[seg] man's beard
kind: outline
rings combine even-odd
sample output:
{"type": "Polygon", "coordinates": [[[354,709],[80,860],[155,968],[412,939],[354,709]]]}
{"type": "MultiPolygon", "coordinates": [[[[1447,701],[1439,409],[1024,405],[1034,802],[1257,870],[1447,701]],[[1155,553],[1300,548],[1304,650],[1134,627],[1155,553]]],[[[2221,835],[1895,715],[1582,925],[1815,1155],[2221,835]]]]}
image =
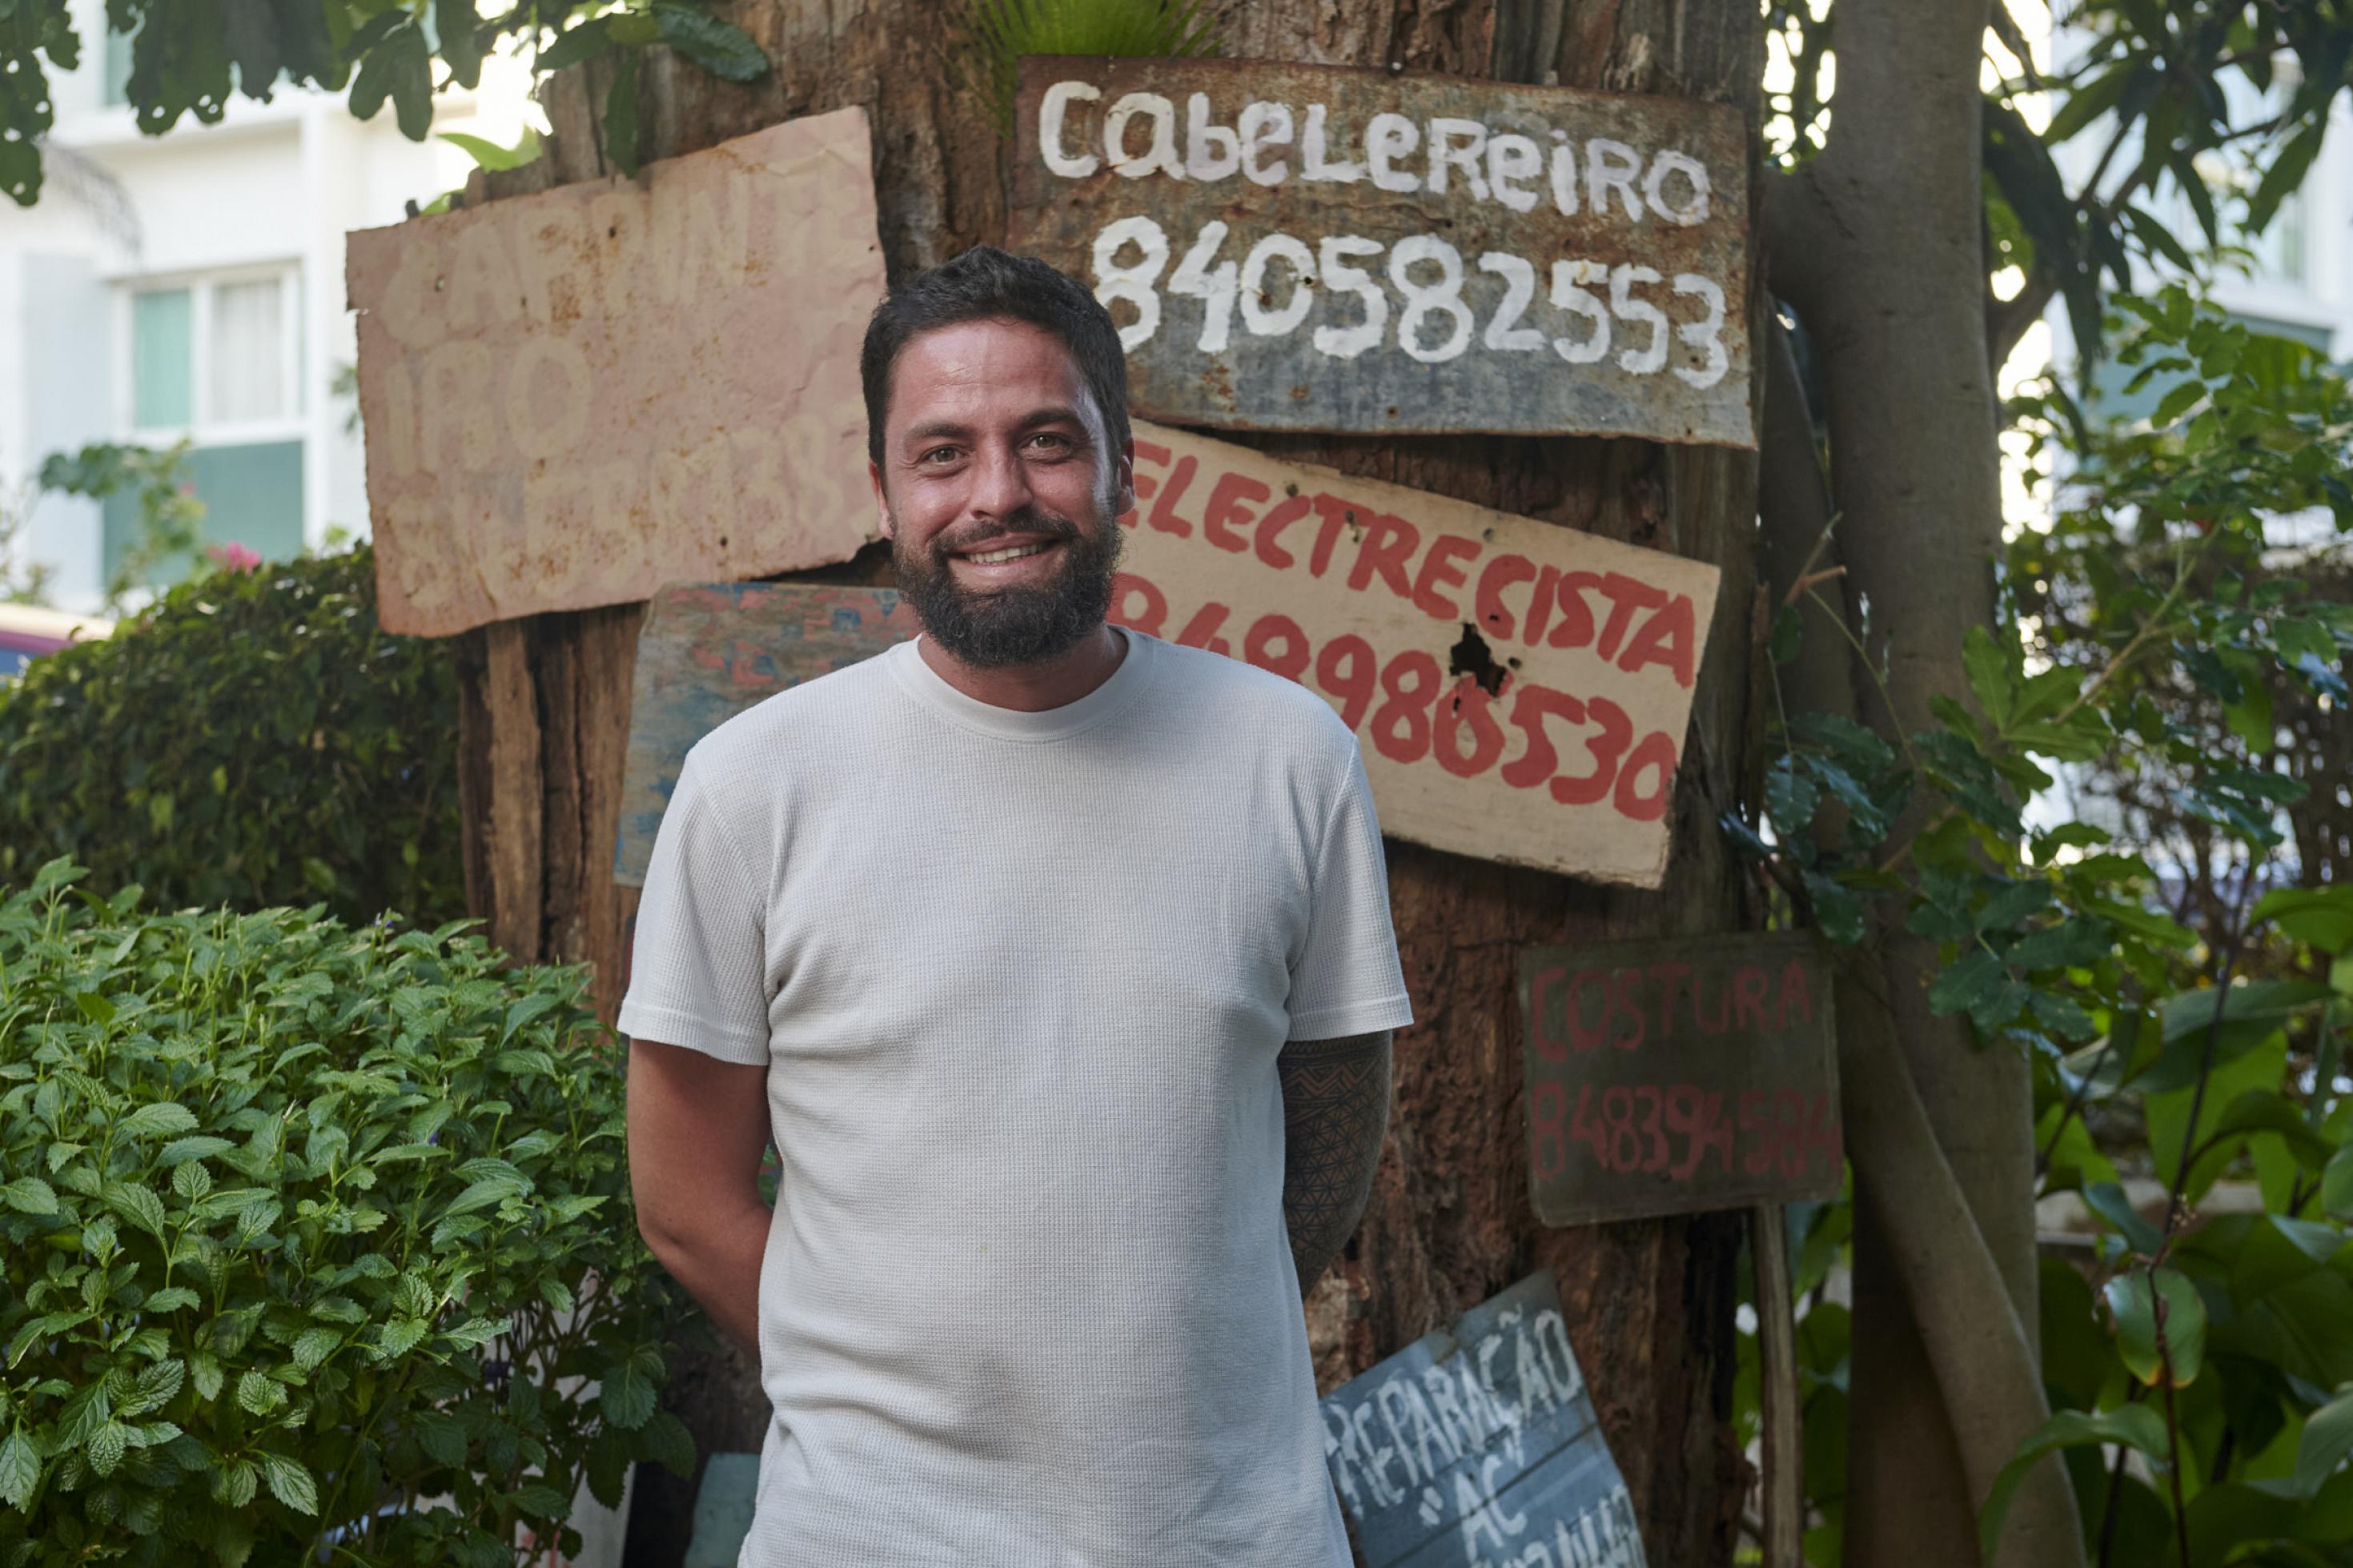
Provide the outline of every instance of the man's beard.
{"type": "Polygon", "coordinates": [[[956,536],[946,530],[918,549],[895,530],[892,543],[899,589],[941,648],[972,668],[999,668],[1044,662],[1074,648],[1103,623],[1111,604],[1113,580],[1123,542],[1120,526],[1107,519],[1090,534],[1069,519],[1031,509],[1011,516],[986,533],[956,536]],[[950,550],[966,552],[985,547],[989,540],[1021,533],[1044,533],[1060,545],[1060,569],[1047,584],[970,590],[955,580],[950,550]]]}

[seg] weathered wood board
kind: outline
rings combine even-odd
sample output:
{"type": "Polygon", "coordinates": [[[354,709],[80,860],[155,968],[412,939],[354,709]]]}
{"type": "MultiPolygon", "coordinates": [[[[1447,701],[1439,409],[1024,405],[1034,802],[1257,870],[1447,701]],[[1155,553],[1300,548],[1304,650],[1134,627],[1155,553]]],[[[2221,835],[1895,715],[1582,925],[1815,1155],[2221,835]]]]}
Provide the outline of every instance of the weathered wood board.
{"type": "Polygon", "coordinates": [[[623,886],[642,887],[659,822],[690,747],[728,718],[784,689],[871,657],[915,634],[919,624],[895,590],[845,586],[743,583],[673,585],[654,595],[638,640],[613,878],[623,886]]]}
{"type": "Polygon", "coordinates": [[[1842,1155],[1830,971],[1809,933],[1714,935],[1593,947],[1529,949],[1521,959],[1520,1000],[1525,1019],[1532,1194],[1537,1216],[1546,1225],[1566,1226],[1834,1196],[1841,1185],[1842,1155]]]}
{"type": "Polygon", "coordinates": [[[1327,1462],[1345,1510],[1354,1521],[1366,1568],[1644,1568],[1644,1554],[1627,1488],[1607,1444],[1567,1334],[1554,1279],[1547,1270],[1527,1277],[1462,1317],[1451,1331],[1435,1331],[1341,1387],[1322,1402],[1327,1462]]]}
{"type": "Polygon", "coordinates": [[[1714,566],[1387,483],[1352,478],[1162,426],[1136,426],[1136,509],[1129,515],[1112,619],[1169,640],[1232,655],[1301,681],[1330,701],[1358,735],[1385,833],[1440,848],[1609,882],[1657,887],[1668,860],[1673,783],[1720,574],[1714,566]]]}
{"type": "Polygon", "coordinates": [[[1729,105],[1398,71],[1257,61],[1033,57],[1021,61],[1010,223],[1014,243],[1090,284],[1122,325],[1135,412],[1174,423],[1265,431],[1589,433],[1753,447],[1749,384],[1747,150],[1743,117],[1729,105]]]}
{"type": "Polygon", "coordinates": [[[349,236],[346,288],[358,318],[359,389],[383,623],[397,632],[439,636],[530,613],[638,601],[664,580],[744,578],[849,558],[874,531],[857,360],[864,322],[884,289],[866,119],[857,108],[782,123],[697,153],[649,164],[638,181],[611,176],[349,236]]]}

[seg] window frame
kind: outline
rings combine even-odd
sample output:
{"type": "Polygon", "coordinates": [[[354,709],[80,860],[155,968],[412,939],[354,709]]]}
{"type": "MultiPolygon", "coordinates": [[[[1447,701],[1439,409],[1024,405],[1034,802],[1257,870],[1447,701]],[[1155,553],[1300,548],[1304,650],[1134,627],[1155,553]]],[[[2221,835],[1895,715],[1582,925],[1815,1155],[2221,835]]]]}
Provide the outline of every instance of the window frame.
{"type": "Polygon", "coordinates": [[[122,281],[115,300],[113,424],[127,441],[166,447],[185,439],[201,447],[308,440],[303,377],[301,268],[298,260],[286,259],[173,273],[155,273],[122,281]],[[261,419],[221,420],[211,417],[214,294],[220,287],[273,280],[279,284],[280,380],[283,397],[280,415],[261,419]],[[136,310],[140,294],[185,289],[190,296],[188,423],[170,426],[142,426],[137,422],[136,310]]]}

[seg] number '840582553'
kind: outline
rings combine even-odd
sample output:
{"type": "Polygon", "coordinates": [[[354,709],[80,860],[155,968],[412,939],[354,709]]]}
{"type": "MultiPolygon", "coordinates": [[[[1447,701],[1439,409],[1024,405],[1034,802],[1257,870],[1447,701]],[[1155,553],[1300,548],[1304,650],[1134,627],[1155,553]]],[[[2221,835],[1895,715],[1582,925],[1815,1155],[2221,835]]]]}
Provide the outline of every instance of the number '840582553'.
{"type": "Polygon", "coordinates": [[[1358,236],[1325,236],[1314,247],[1289,233],[1268,233],[1238,259],[1221,256],[1230,231],[1223,220],[1206,223],[1163,285],[1173,248],[1165,227],[1147,216],[1117,218],[1097,232],[1091,250],[1096,297],[1108,307],[1125,300],[1135,314],[1121,330],[1122,347],[1132,352],[1158,333],[1165,313],[1160,291],[1202,300],[1198,350],[1218,354],[1231,347],[1237,315],[1243,331],[1261,337],[1284,337],[1307,322],[1319,290],[1356,300],[1353,320],[1332,320],[1312,328],[1312,347],[1332,359],[1351,360],[1388,340],[1417,363],[1435,364],[1457,359],[1476,342],[1488,352],[1538,354],[1548,348],[1571,365],[1597,365],[1607,360],[1627,374],[1650,375],[1666,369],[1696,390],[1711,387],[1725,377],[1731,363],[1721,336],[1725,307],[1722,287],[1704,275],[1585,259],[1556,259],[1551,264],[1547,299],[1560,314],[1556,334],[1526,321],[1539,285],[1535,264],[1512,252],[1486,251],[1468,268],[1458,247],[1435,234],[1411,235],[1388,245],[1358,236]],[[1502,293],[1482,329],[1463,292],[1472,270],[1501,279],[1502,293]],[[1696,319],[1673,322],[1655,297],[1662,283],[1671,300],[1696,301],[1696,319]],[[1279,301],[1278,262],[1291,276],[1279,301]],[[1394,313],[1383,277],[1403,302],[1394,313]]]}

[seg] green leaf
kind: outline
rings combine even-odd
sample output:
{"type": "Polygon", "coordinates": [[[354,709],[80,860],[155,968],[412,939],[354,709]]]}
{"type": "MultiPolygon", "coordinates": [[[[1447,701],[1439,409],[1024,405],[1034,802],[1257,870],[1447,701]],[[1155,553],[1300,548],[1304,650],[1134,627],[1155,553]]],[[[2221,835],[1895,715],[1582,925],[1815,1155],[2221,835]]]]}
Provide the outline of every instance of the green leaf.
{"type": "Polygon", "coordinates": [[[37,1215],[55,1215],[59,1211],[56,1192],[45,1180],[25,1176],[0,1187],[0,1199],[5,1199],[8,1206],[21,1212],[37,1215]]]}
{"type": "Polygon", "coordinates": [[[225,1385],[225,1372],[218,1358],[208,1352],[197,1350],[189,1356],[190,1379],[199,1397],[207,1402],[217,1400],[225,1385]]]}
{"type": "Polygon", "coordinates": [[[264,1450],[258,1457],[270,1492],[280,1502],[300,1513],[315,1516],[319,1508],[316,1484],[309,1469],[295,1458],[264,1450]]]}
{"type": "Polygon", "coordinates": [[[455,1466],[464,1463],[469,1446],[468,1428],[462,1417],[449,1412],[431,1411],[419,1415],[415,1423],[415,1431],[419,1442],[428,1456],[443,1464],[455,1466]]]}
{"type": "Polygon", "coordinates": [[[423,1320],[412,1317],[398,1317],[384,1324],[379,1332],[378,1353],[381,1359],[391,1360],[405,1355],[424,1339],[430,1326],[423,1320]]]}
{"type": "Polygon", "coordinates": [[[463,1215],[498,1204],[508,1198],[522,1196],[528,1190],[528,1184],[512,1176],[493,1175],[474,1182],[452,1203],[442,1211],[444,1219],[463,1215]]]}
{"type": "Polygon", "coordinates": [[[1928,999],[1933,1011],[1940,1016],[1968,1011],[1994,998],[2010,982],[2007,969],[2000,958],[1980,949],[1970,951],[1939,973],[1930,988],[1928,999]]]}
{"type": "Polygon", "coordinates": [[[164,1169],[173,1169],[190,1162],[212,1157],[227,1152],[235,1146],[229,1140],[207,1135],[195,1135],[172,1140],[158,1155],[158,1164],[164,1169]]]}
{"type": "Polygon", "coordinates": [[[599,16],[582,23],[561,35],[537,56],[534,68],[543,73],[557,71],[573,67],[604,51],[607,47],[610,18],[599,16]]]}
{"type": "Polygon", "coordinates": [[[109,1183],[101,1194],[101,1202],[129,1223],[160,1239],[164,1238],[165,1213],[162,1201],[153,1190],[142,1184],[132,1183],[109,1183]]]}
{"type": "Polygon", "coordinates": [[[2327,1214],[2353,1220],[2353,1144],[2348,1144],[2336,1151],[2325,1166],[2320,1191],[2323,1205],[2327,1214]]]}
{"type": "Polygon", "coordinates": [[[715,76],[731,82],[749,83],[767,75],[772,63],[756,42],[740,29],[706,13],[679,5],[657,4],[652,10],[661,41],[715,76]]]}
{"type": "Polygon", "coordinates": [[[132,1138],[169,1137],[191,1131],[198,1125],[196,1117],[185,1107],[170,1101],[159,1101],[141,1106],[117,1125],[116,1130],[122,1136],[132,1138]]]}
{"type": "Polygon", "coordinates": [[[290,1349],[296,1365],[305,1373],[315,1371],[343,1343],[343,1335],[335,1330],[323,1327],[314,1327],[305,1331],[297,1337],[290,1349]]]}
{"type": "Polygon", "coordinates": [[[657,1392],[652,1383],[632,1366],[623,1363],[609,1370],[602,1381],[598,1403],[607,1419],[616,1426],[628,1431],[641,1427],[653,1415],[657,1404],[657,1392]]]}
{"type": "Polygon", "coordinates": [[[2322,146],[2327,128],[2327,116],[2322,115],[2313,120],[2274,153],[2247,205],[2244,223],[2247,233],[2258,236],[2267,227],[2284,201],[2302,184],[2322,146]]]}
{"type": "Polygon", "coordinates": [[[120,1464],[128,1447],[129,1431],[119,1423],[109,1421],[99,1427],[90,1437],[87,1449],[88,1459],[92,1470],[100,1477],[111,1476],[120,1464]]]}
{"type": "Polygon", "coordinates": [[[285,1386],[259,1371],[248,1371],[239,1376],[237,1390],[237,1403],[242,1409],[254,1415],[268,1415],[285,1403],[285,1386]]]}
{"type": "Polygon", "coordinates": [[[26,1510],[42,1474],[42,1459],[33,1444],[19,1428],[0,1445],[0,1502],[20,1510],[26,1510]]]}
{"type": "Polygon", "coordinates": [[[543,143],[535,127],[526,126],[516,145],[512,148],[502,147],[486,139],[462,132],[437,132],[438,138],[466,151],[479,167],[494,172],[507,171],[526,165],[536,160],[543,151],[543,143]]]}
{"type": "Polygon", "coordinates": [[[433,0],[434,30],[440,44],[440,55],[448,67],[453,81],[470,91],[478,87],[482,57],[480,36],[481,21],[473,0],[433,0]]]}
{"type": "Polygon", "coordinates": [[[2016,668],[2018,650],[2014,639],[2007,649],[1997,644],[1988,628],[1974,626],[1967,632],[1961,659],[1971,688],[1987,717],[1998,730],[2007,727],[2017,700],[2021,679],[2016,668]]]}
{"type": "Polygon", "coordinates": [[[2115,1226],[2133,1251],[2147,1258],[2155,1256],[2163,1240],[2160,1229],[2136,1210],[2118,1184],[2103,1183],[2084,1186],[2081,1194],[2086,1205],[2115,1226]]]}
{"type": "Polygon", "coordinates": [[[83,992],[75,994],[73,999],[77,1008],[87,1020],[102,1027],[111,1023],[117,1015],[114,1005],[101,994],[92,992],[83,992]]]}
{"type": "Polygon", "coordinates": [[[2264,895],[2253,907],[2253,920],[2271,922],[2290,938],[2333,954],[2353,948],[2353,883],[2320,887],[2279,889],[2264,895]]]}
{"type": "Polygon", "coordinates": [[[2021,1444],[1997,1476],[1978,1513],[1980,1551],[1989,1560],[1994,1554],[2018,1486],[2034,1464],[2054,1450],[2116,1444],[2130,1447],[2162,1465],[2169,1450],[2164,1420],[2148,1405],[2137,1404],[2097,1414],[2070,1410],[2057,1411],[2021,1444]]]}
{"type": "Polygon", "coordinates": [[[605,100],[603,123],[607,154],[623,174],[635,179],[642,164],[638,103],[639,61],[636,53],[622,53],[615,61],[614,75],[605,100]]]}
{"type": "Polygon", "coordinates": [[[2338,1390],[2337,1396],[2314,1412],[2307,1419],[2297,1447],[2294,1484],[2298,1496],[2313,1498],[2353,1450],[2353,1388],[2338,1390]]]}
{"type": "Polygon", "coordinates": [[[2184,1387],[2194,1382],[2202,1366],[2207,1323],[2204,1303],[2189,1279],[2172,1268],[2133,1268],[2111,1279],[2102,1290],[2114,1320],[2119,1353],[2135,1377],[2150,1386],[2168,1380],[2168,1362],[2172,1386],[2184,1387]],[[2158,1352],[2158,1303],[2164,1303],[2164,1355],[2158,1352]]]}

